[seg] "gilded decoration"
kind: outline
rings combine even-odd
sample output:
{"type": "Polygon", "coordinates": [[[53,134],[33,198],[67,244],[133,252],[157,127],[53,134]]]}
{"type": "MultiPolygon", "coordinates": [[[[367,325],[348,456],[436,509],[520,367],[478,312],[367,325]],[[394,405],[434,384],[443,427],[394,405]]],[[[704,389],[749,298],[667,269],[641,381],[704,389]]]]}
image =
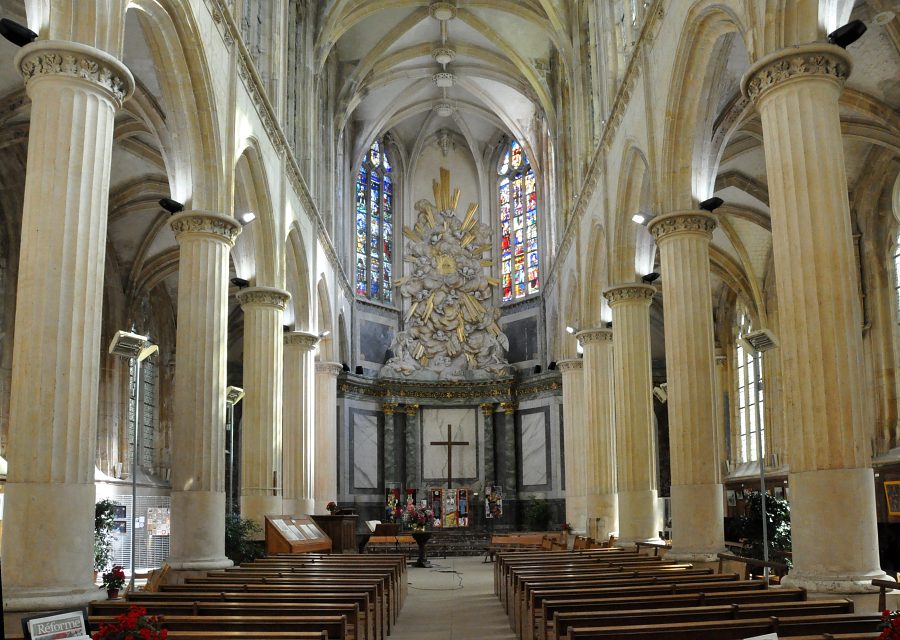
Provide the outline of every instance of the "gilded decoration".
{"type": "Polygon", "coordinates": [[[743,94],[755,101],[771,88],[785,81],[805,76],[825,76],[842,85],[849,75],[851,70],[849,58],[844,50],[834,45],[819,43],[781,50],[763,58],[749,69],[742,81],[743,94]]]}
{"type": "Polygon", "coordinates": [[[225,215],[208,212],[191,211],[178,214],[170,219],[169,223],[178,241],[182,241],[184,236],[205,236],[226,243],[232,248],[241,230],[241,225],[234,219],[225,215]]]}
{"type": "Polygon", "coordinates": [[[241,290],[238,292],[237,297],[242,307],[251,306],[255,305],[260,306],[272,307],[283,311],[290,298],[290,293],[279,289],[267,287],[254,287],[241,290]]]}
{"type": "Polygon", "coordinates": [[[396,411],[398,407],[397,403],[386,402],[382,404],[382,412],[386,415],[393,415],[396,411]]]}
{"type": "Polygon", "coordinates": [[[414,416],[418,414],[419,408],[419,404],[409,404],[404,407],[405,413],[409,416],[414,416]]]}
{"type": "Polygon", "coordinates": [[[703,211],[685,211],[683,212],[675,212],[654,218],[648,225],[648,230],[657,242],[675,234],[684,234],[702,235],[710,239],[717,225],[715,216],[703,211]]]}
{"type": "Polygon", "coordinates": [[[611,306],[625,302],[631,302],[642,301],[649,304],[656,292],[656,288],[652,285],[636,284],[614,286],[602,292],[611,306]]]}
{"type": "Polygon", "coordinates": [[[451,195],[449,170],[440,168],[440,181],[433,181],[435,204],[423,199],[416,203],[417,218],[413,227],[404,227],[407,244],[405,261],[411,263],[408,276],[395,280],[397,288],[408,304],[403,330],[396,334],[391,346],[394,355],[381,370],[382,377],[449,381],[482,379],[509,375],[512,371],[505,354],[510,344],[498,325],[500,310],[493,305],[493,287],[500,283],[485,273],[485,267],[492,267],[492,261],[481,257],[493,247],[483,241],[492,237],[492,230],[477,219],[477,204],[471,202],[462,219],[455,215],[461,191],[455,189],[451,195]]]}
{"type": "Polygon", "coordinates": [[[494,405],[487,403],[483,403],[479,406],[482,412],[485,417],[489,417],[493,415],[494,411],[494,405]]]}
{"type": "Polygon", "coordinates": [[[515,403],[504,402],[500,404],[500,408],[505,414],[510,415],[514,414],[516,407],[515,403]]]}

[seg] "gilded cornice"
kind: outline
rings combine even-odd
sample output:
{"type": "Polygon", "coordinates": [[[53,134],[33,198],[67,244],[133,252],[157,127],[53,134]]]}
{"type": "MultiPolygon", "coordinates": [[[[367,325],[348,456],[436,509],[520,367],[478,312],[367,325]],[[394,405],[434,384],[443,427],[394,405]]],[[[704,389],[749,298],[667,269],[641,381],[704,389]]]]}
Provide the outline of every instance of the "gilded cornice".
{"type": "Polygon", "coordinates": [[[316,347],[319,341],[319,337],[317,335],[305,332],[293,331],[284,334],[284,342],[285,346],[297,346],[306,351],[310,351],[316,347]]]}
{"type": "Polygon", "coordinates": [[[183,239],[197,236],[205,237],[228,244],[232,248],[241,231],[241,225],[232,217],[217,213],[201,211],[186,211],[176,215],[169,219],[169,224],[180,244],[183,239]]]}
{"type": "Polygon", "coordinates": [[[710,240],[717,225],[716,217],[707,212],[698,210],[680,211],[658,216],[649,223],[648,230],[657,242],[679,234],[703,235],[710,240]]]}
{"type": "Polygon", "coordinates": [[[751,66],[742,79],[741,86],[743,95],[756,103],[772,88],[787,81],[805,77],[816,76],[829,78],[841,86],[850,74],[852,67],[849,57],[845,50],[835,45],[823,43],[814,43],[780,50],[766,56],[751,66]]]}
{"type": "Polygon", "coordinates": [[[580,341],[582,345],[598,343],[612,343],[613,337],[612,330],[605,328],[595,328],[593,329],[586,329],[575,334],[576,339],[580,341]]]}
{"type": "Polygon", "coordinates": [[[271,287],[253,287],[240,290],[237,294],[237,298],[242,307],[253,306],[261,306],[272,307],[283,311],[291,297],[289,292],[271,287]]]}
{"type": "Polygon", "coordinates": [[[404,410],[407,416],[414,416],[419,412],[420,405],[416,404],[408,404],[404,406],[404,410]]]}
{"type": "Polygon", "coordinates": [[[494,412],[494,405],[489,403],[482,403],[480,406],[481,411],[486,418],[492,416],[494,412]]]}
{"type": "Polygon", "coordinates": [[[651,285],[634,283],[614,286],[603,291],[603,294],[611,306],[625,302],[633,302],[638,301],[649,305],[653,297],[656,293],[656,288],[651,285]]]}
{"type": "Polygon", "coordinates": [[[398,407],[398,403],[384,402],[382,405],[382,412],[386,415],[394,415],[398,407]]]}

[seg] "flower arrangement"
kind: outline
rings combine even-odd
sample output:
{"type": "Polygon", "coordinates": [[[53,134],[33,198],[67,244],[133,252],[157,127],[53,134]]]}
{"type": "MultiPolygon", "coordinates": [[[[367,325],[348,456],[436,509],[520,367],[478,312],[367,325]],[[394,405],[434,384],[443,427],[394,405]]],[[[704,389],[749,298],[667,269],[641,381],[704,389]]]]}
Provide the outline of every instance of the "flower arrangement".
{"type": "Polygon", "coordinates": [[[877,637],[881,640],[900,640],[900,611],[892,611],[886,610],[882,612],[882,622],[879,628],[883,632],[877,637]]]}
{"type": "Polygon", "coordinates": [[[103,580],[102,587],[108,591],[118,591],[125,585],[125,575],[123,567],[120,565],[114,565],[111,570],[103,574],[103,580]]]}
{"type": "Polygon", "coordinates": [[[330,514],[334,515],[335,511],[337,511],[338,507],[338,506],[335,501],[331,501],[326,504],[326,509],[330,514]]]}
{"type": "Polygon", "coordinates": [[[168,632],[162,628],[160,617],[153,615],[147,615],[146,609],[142,607],[132,606],[127,613],[117,616],[115,622],[102,625],[98,631],[92,635],[92,640],[166,640],[168,632]]]}
{"type": "Polygon", "coordinates": [[[434,514],[432,510],[424,506],[417,507],[411,502],[407,504],[406,509],[403,513],[402,518],[403,523],[411,529],[415,531],[423,531],[427,528],[429,524],[433,522],[434,514]]]}
{"type": "Polygon", "coordinates": [[[572,529],[572,526],[568,523],[563,523],[561,526],[561,530],[566,533],[571,533],[572,529]]]}

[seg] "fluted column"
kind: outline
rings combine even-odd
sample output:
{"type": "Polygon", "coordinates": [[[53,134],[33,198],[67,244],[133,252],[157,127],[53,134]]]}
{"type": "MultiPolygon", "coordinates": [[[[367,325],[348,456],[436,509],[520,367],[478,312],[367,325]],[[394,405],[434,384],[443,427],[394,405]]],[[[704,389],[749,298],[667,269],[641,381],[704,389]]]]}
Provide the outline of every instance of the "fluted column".
{"type": "Polygon", "coordinates": [[[791,471],[793,562],[789,583],[818,591],[869,591],[871,578],[880,576],[873,483],[866,420],[861,320],[840,119],[839,96],[852,67],[846,52],[836,46],[818,43],[781,50],[762,58],[749,69],[742,81],[742,90],[754,103],[761,117],[768,181],[778,305],[787,451],[791,471]]]}
{"type": "Polygon", "coordinates": [[[290,294],[279,289],[268,287],[254,287],[241,290],[237,295],[244,313],[244,363],[243,376],[245,392],[241,430],[241,517],[255,520],[263,529],[265,516],[283,513],[282,432],[283,359],[283,313],[290,294]]]}
{"type": "Polygon", "coordinates": [[[624,542],[659,540],[658,533],[662,528],[662,519],[658,504],[658,479],[656,445],[652,407],[652,388],[649,309],[655,290],[654,286],[639,284],[625,284],[609,288],[604,293],[613,312],[613,327],[615,422],[619,520],[619,538],[624,542]]]}
{"type": "Polygon", "coordinates": [[[224,567],[233,564],[225,556],[223,528],[211,524],[225,521],[225,429],[226,415],[225,396],[227,365],[227,332],[229,253],[240,231],[240,224],[231,217],[210,212],[190,211],[172,217],[170,224],[180,247],[176,349],[178,356],[176,370],[173,429],[172,502],[172,525],[169,564],[176,569],[207,569],[224,567]]]}
{"type": "Polygon", "coordinates": [[[312,395],[314,383],[313,368],[313,351],[319,339],[315,334],[298,331],[284,333],[284,380],[283,433],[284,512],[291,514],[308,514],[314,511],[313,444],[314,440],[312,395]]]}
{"type": "Polygon", "coordinates": [[[599,541],[607,539],[610,534],[618,531],[618,506],[616,472],[615,431],[613,404],[613,340],[612,331],[608,329],[590,329],[579,332],[576,336],[583,346],[584,426],[585,432],[584,441],[586,513],[589,535],[599,541]]]}
{"type": "Polygon", "coordinates": [[[97,596],[92,583],[93,515],[100,353],[101,317],[111,156],[115,113],[134,90],[133,76],[120,61],[99,49],[71,42],[39,41],[22,48],[14,61],[24,80],[31,107],[18,279],[12,373],[5,514],[2,546],[4,607],[8,611],[47,609],[84,603],[97,596]]]}
{"type": "Polygon", "coordinates": [[[421,465],[421,429],[418,404],[409,404],[404,407],[406,415],[405,438],[405,448],[406,470],[405,487],[410,488],[422,488],[421,465]]]}
{"type": "Polygon", "coordinates": [[[719,445],[721,437],[717,428],[714,335],[709,259],[709,244],[717,222],[712,215],[703,211],[688,210],[656,217],[647,228],[659,244],[665,321],[667,387],[670,447],[672,520],[673,547],[670,556],[685,561],[717,561],[717,553],[724,552],[724,504],[719,461],[719,445]]]}
{"type": "Polygon", "coordinates": [[[329,362],[315,362],[316,378],[314,486],[315,509],[316,513],[324,513],[328,502],[338,500],[337,487],[338,462],[337,457],[337,378],[343,369],[339,363],[329,362]]]}
{"type": "Polygon", "coordinates": [[[585,425],[584,402],[583,366],[580,358],[559,361],[558,366],[562,374],[563,404],[563,424],[565,479],[566,520],[578,534],[583,534],[587,531],[585,500],[585,425]]]}

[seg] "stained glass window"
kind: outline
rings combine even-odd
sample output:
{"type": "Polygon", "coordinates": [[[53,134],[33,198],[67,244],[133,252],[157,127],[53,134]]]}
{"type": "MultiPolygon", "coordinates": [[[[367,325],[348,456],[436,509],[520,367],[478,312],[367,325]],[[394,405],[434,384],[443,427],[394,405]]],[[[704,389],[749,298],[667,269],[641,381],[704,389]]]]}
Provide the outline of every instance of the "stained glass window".
{"type": "Polygon", "coordinates": [[[738,452],[740,462],[750,462],[758,459],[757,438],[757,429],[759,429],[761,441],[765,442],[764,400],[762,382],[763,358],[762,354],[745,350],[740,338],[751,332],[752,328],[749,314],[739,305],[736,313],[738,318],[736,347],[737,397],[737,404],[739,435],[738,452]],[[759,410],[759,425],[757,419],[757,403],[759,410]]]}
{"type": "Polygon", "coordinates": [[[360,167],[356,183],[355,213],[356,217],[355,256],[356,263],[355,272],[356,294],[362,297],[387,303],[392,303],[393,227],[394,222],[393,215],[394,211],[392,167],[382,140],[376,140],[369,149],[360,167]]]}
{"type": "Polygon", "coordinates": [[[519,299],[539,292],[539,253],[536,179],[524,150],[517,141],[512,141],[506,149],[498,165],[499,184],[498,188],[500,219],[500,271],[503,303],[519,299]]]}
{"type": "MultiPolygon", "coordinates": [[[[156,361],[149,358],[142,363],[141,374],[142,389],[141,396],[141,426],[138,436],[140,440],[138,464],[144,469],[152,473],[157,473],[155,449],[155,439],[157,422],[156,403],[156,361]]],[[[137,423],[137,416],[135,415],[137,386],[137,372],[134,359],[129,359],[129,393],[127,435],[128,440],[127,449],[128,468],[130,468],[135,427],[137,423]]]]}

